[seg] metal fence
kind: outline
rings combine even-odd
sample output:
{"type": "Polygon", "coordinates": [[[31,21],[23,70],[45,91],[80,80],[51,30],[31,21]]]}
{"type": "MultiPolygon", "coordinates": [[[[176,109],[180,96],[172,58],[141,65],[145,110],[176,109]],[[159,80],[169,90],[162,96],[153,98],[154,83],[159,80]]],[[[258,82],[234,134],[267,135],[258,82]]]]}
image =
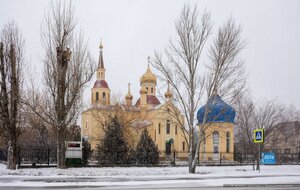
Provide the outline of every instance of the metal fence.
{"type": "Polygon", "coordinates": [[[0,149],[0,161],[6,162],[7,158],[7,151],[4,149],[0,149]]]}
{"type": "MultiPolygon", "coordinates": [[[[275,153],[276,164],[294,164],[299,165],[300,163],[300,152],[298,153],[275,153]]],[[[257,157],[257,153],[234,153],[234,160],[240,163],[241,164],[249,164],[255,162],[256,162],[257,157]]]]}
{"type": "MultiPolygon", "coordinates": [[[[19,149],[17,153],[17,164],[20,166],[47,166],[56,165],[57,153],[55,148],[37,148],[33,149],[31,148],[27,148],[19,149]]],[[[199,155],[198,163],[208,165],[229,165],[252,164],[256,163],[257,153],[217,153],[219,154],[205,152],[207,153],[200,152],[199,155]]],[[[160,159],[161,163],[166,163],[174,161],[174,153],[176,165],[181,164],[187,163],[188,157],[188,152],[180,152],[174,151],[170,153],[160,152],[160,159]]],[[[300,152],[298,153],[275,153],[276,164],[289,164],[300,165],[300,152]]],[[[3,149],[0,152],[0,161],[6,162],[7,158],[7,150],[3,149]]]]}
{"type": "Polygon", "coordinates": [[[24,148],[19,150],[17,158],[18,158],[18,162],[17,162],[19,166],[25,165],[40,166],[38,165],[49,166],[55,164],[56,164],[57,158],[57,154],[56,149],[52,149],[47,147],[43,148],[24,148]]]}

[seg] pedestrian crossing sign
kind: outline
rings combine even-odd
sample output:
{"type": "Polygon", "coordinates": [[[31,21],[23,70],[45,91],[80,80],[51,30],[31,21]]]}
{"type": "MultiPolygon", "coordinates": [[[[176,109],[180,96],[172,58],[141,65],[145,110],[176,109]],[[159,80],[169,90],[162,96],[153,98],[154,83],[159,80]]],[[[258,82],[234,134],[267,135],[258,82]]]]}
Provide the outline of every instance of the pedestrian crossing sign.
{"type": "Polygon", "coordinates": [[[255,130],[254,131],[254,143],[263,143],[264,141],[264,130],[262,129],[257,129],[255,130]]]}

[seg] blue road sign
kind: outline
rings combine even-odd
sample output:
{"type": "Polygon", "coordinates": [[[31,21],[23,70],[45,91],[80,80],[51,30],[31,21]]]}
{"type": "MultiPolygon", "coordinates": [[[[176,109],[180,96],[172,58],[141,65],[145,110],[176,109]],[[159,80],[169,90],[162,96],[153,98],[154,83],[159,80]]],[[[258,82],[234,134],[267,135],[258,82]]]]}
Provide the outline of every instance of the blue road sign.
{"type": "Polygon", "coordinates": [[[254,142],[257,143],[262,143],[264,139],[263,129],[257,129],[255,130],[254,131],[254,142]]]}
{"type": "Polygon", "coordinates": [[[276,158],[275,153],[269,152],[263,152],[261,155],[261,163],[264,164],[276,164],[276,158]]]}

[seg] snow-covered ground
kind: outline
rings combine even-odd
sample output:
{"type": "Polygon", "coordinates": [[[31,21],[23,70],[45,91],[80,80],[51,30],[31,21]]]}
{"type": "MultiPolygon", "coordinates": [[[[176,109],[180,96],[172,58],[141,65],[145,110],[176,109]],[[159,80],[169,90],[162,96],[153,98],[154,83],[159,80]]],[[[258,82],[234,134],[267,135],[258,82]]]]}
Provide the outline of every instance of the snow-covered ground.
{"type": "Polygon", "coordinates": [[[20,169],[13,171],[5,169],[6,165],[0,164],[0,186],[55,186],[78,185],[100,186],[121,185],[161,184],[171,184],[194,183],[199,185],[212,186],[222,186],[225,184],[300,184],[300,165],[261,166],[261,172],[253,171],[252,166],[239,166],[205,167],[201,166],[197,168],[196,174],[188,174],[188,167],[132,167],[86,168],[70,168],[62,170],[63,169],[49,168],[36,168],[20,169]]]}

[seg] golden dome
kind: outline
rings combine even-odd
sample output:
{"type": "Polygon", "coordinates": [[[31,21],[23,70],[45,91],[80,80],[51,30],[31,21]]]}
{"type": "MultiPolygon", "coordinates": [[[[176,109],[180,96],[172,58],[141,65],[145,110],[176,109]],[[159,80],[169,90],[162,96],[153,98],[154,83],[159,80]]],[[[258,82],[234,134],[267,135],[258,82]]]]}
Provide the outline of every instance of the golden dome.
{"type": "Polygon", "coordinates": [[[171,91],[170,92],[169,84],[168,82],[168,88],[165,94],[165,98],[167,99],[171,99],[173,95],[171,91]]]}
{"type": "Polygon", "coordinates": [[[141,76],[140,81],[141,84],[146,82],[155,83],[156,85],[157,79],[157,78],[152,72],[149,67],[148,65],[147,71],[141,76]]]}
{"type": "Polygon", "coordinates": [[[124,98],[129,99],[133,99],[133,95],[132,97],[131,93],[127,93],[126,97],[124,98]]]}
{"type": "Polygon", "coordinates": [[[157,81],[157,77],[154,75],[149,67],[150,62],[150,58],[149,55],[147,59],[148,63],[148,67],[146,73],[141,76],[140,81],[141,84],[146,82],[155,83],[155,85],[157,81]]]}

